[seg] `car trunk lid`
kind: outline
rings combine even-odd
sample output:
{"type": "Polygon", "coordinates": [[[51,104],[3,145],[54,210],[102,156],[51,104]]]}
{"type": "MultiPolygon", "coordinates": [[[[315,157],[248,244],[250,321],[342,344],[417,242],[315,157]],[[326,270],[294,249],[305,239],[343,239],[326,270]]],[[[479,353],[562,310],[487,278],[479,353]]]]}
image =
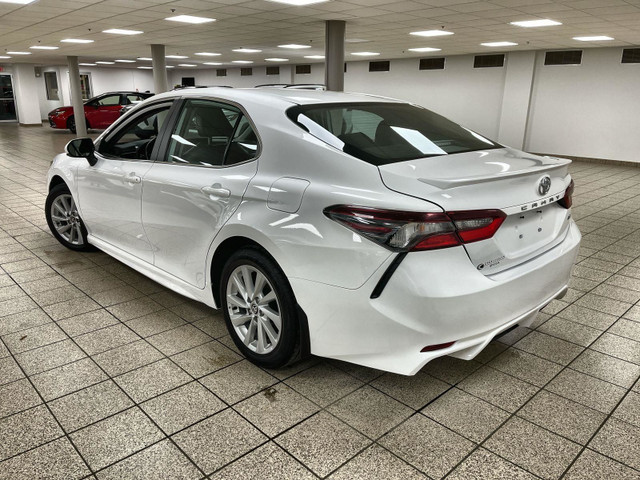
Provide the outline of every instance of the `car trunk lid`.
{"type": "Polygon", "coordinates": [[[500,148],[431,157],[383,165],[379,169],[384,184],[392,190],[432,202],[447,212],[458,211],[500,209],[508,215],[492,239],[464,244],[472,263],[485,274],[497,273],[534,257],[560,243],[568,231],[570,211],[556,203],[562,199],[570,181],[568,170],[569,160],[532,155],[510,148],[500,148]]]}

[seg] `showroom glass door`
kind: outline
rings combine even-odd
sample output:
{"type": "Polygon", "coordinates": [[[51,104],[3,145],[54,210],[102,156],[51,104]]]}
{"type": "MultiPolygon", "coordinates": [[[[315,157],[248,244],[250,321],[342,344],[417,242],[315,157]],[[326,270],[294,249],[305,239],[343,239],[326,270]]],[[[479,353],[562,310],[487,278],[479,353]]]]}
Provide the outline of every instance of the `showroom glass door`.
{"type": "Polygon", "coordinates": [[[17,121],[16,108],[11,75],[7,74],[0,74],[0,121],[17,121]]]}

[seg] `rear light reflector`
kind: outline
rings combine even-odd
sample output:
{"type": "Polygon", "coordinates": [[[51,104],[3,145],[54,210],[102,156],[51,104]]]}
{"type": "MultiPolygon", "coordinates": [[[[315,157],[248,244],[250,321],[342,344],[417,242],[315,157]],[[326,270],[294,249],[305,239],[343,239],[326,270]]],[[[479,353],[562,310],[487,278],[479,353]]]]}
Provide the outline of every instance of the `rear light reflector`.
{"type": "Polygon", "coordinates": [[[396,251],[418,251],[445,248],[487,239],[492,237],[505,219],[505,213],[499,210],[486,210],[434,213],[408,212],[347,205],[338,205],[324,209],[326,216],[369,239],[379,244],[396,251]]]}
{"type": "Polygon", "coordinates": [[[430,352],[439,350],[447,348],[451,346],[456,342],[454,341],[452,342],[445,343],[441,344],[438,344],[426,346],[425,347],[421,349],[421,353],[430,352]]]}
{"type": "Polygon", "coordinates": [[[565,192],[564,197],[560,200],[558,201],[558,205],[559,204],[565,208],[568,209],[572,207],[572,197],[574,190],[575,185],[573,180],[571,180],[571,181],[565,192]]]}
{"type": "Polygon", "coordinates": [[[469,243],[491,238],[495,233],[506,218],[506,214],[499,210],[483,210],[479,211],[448,212],[449,217],[453,219],[458,235],[464,243],[469,243]]]}

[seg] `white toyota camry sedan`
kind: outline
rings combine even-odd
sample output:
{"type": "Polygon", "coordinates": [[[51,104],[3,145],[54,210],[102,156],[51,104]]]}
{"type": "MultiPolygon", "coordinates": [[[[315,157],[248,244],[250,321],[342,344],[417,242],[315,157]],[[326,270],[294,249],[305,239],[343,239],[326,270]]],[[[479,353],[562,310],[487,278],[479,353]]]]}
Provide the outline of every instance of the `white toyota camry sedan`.
{"type": "Polygon", "coordinates": [[[573,183],[568,172],[569,160],[537,156],[506,147],[419,106],[374,96],[277,88],[244,89],[210,88],[178,91],[152,97],[127,113],[95,140],[75,139],[54,160],[48,176],[47,220],[53,234],[63,245],[78,251],[96,247],[179,294],[222,309],[232,340],[251,361],[265,367],[280,367],[310,353],[404,374],[414,374],[432,359],[445,355],[471,360],[496,336],[517,325],[529,325],[543,306],[565,294],[581,236],[571,216],[573,183]]]}

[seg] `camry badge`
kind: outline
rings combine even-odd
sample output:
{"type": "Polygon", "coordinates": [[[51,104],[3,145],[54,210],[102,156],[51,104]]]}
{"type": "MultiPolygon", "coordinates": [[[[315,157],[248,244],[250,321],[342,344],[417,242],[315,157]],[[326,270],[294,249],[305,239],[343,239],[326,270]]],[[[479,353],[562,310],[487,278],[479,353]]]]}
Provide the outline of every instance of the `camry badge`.
{"type": "Polygon", "coordinates": [[[551,187],[551,179],[548,175],[541,178],[538,185],[538,194],[542,196],[547,194],[551,187]]]}

